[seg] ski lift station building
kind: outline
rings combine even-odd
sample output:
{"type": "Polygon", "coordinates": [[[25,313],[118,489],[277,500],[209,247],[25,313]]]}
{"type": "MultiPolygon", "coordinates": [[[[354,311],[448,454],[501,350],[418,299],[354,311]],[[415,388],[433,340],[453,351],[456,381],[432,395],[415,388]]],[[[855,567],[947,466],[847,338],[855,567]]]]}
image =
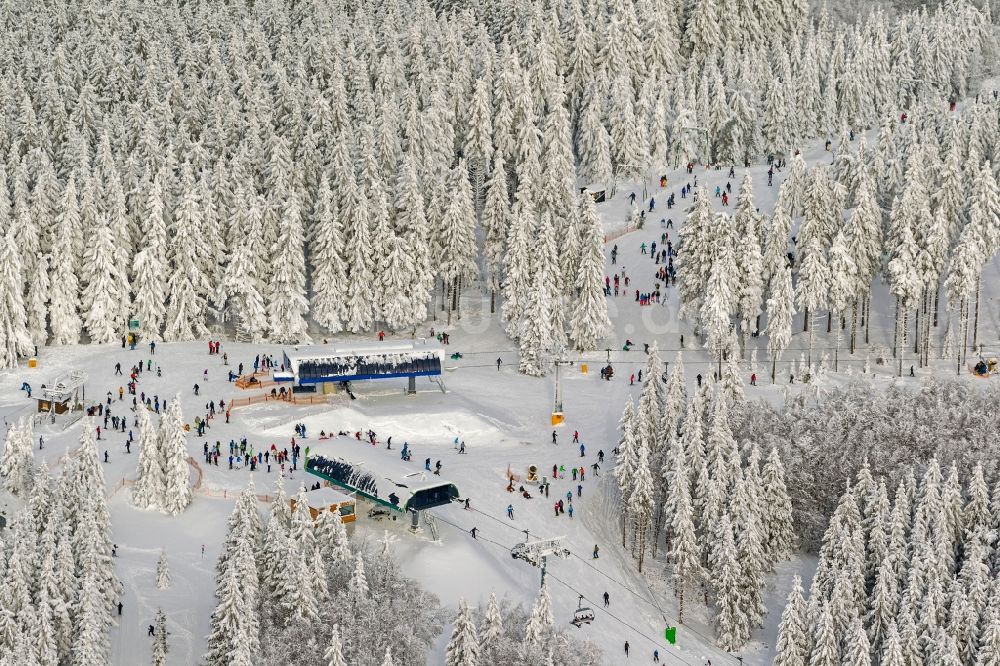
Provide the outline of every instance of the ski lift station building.
{"type": "Polygon", "coordinates": [[[423,343],[383,343],[345,346],[323,345],[300,346],[284,353],[284,371],[272,373],[276,381],[292,382],[298,390],[331,393],[341,382],[403,378],[408,378],[408,393],[416,393],[416,377],[438,378],[442,373],[445,352],[437,344],[423,343]]]}
{"type": "Polygon", "coordinates": [[[314,450],[306,461],[306,472],[315,476],[344,491],[361,497],[376,505],[399,513],[416,512],[449,504],[460,497],[459,489],[454,483],[423,469],[416,461],[412,462],[403,461],[393,452],[377,451],[342,438],[334,441],[367,450],[361,455],[388,453],[378,456],[378,460],[352,460],[330,453],[318,453],[314,450]]]}
{"type": "Polygon", "coordinates": [[[75,370],[58,377],[53,381],[51,386],[43,386],[37,397],[37,411],[55,414],[62,414],[75,409],[82,409],[85,396],[85,385],[87,378],[87,374],[80,370],[75,370]]]}

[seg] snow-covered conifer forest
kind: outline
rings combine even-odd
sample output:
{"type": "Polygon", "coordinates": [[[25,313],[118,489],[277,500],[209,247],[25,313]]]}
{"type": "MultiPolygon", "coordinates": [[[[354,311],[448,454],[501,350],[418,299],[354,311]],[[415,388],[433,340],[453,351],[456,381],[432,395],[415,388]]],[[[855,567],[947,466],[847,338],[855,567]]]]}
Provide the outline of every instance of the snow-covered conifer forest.
{"type": "Polygon", "coordinates": [[[192,665],[563,666],[633,663],[817,666],[1000,666],[1000,457],[994,419],[1000,393],[1000,30],[991,4],[973,0],[820,3],[806,0],[363,0],[44,1],[12,0],[0,21],[0,468],[0,666],[192,665]],[[392,380],[304,383],[285,353],[385,345],[395,366],[409,344],[442,369],[408,396],[392,380]],[[449,488],[432,508],[410,505],[425,484],[449,488]],[[309,465],[320,457],[351,473],[340,479],[309,465]]]}

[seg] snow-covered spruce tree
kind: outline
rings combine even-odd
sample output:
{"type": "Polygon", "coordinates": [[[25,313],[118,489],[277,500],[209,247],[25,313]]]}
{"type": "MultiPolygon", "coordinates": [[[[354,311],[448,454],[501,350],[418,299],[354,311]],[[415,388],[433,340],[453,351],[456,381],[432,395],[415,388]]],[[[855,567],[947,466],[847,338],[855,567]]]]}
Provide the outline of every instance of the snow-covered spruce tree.
{"type": "Polygon", "coordinates": [[[153,425],[147,409],[139,409],[137,413],[138,429],[139,459],[136,480],[131,489],[132,502],[141,509],[159,509],[163,504],[165,478],[162,463],[164,457],[161,451],[161,441],[153,425]]]}
{"type": "Polygon", "coordinates": [[[527,623],[524,629],[522,655],[524,661],[529,663],[536,660],[537,656],[546,652],[550,645],[550,636],[554,623],[550,598],[547,586],[543,585],[540,590],[527,623]]]}
{"type": "Polygon", "coordinates": [[[731,315],[735,310],[738,303],[738,295],[736,288],[739,273],[736,260],[735,249],[732,244],[731,219],[721,214],[714,217],[712,234],[715,238],[711,268],[698,318],[704,327],[708,342],[708,347],[718,363],[718,375],[722,375],[722,361],[729,337],[731,324],[731,315]]]}
{"type": "Polygon", "coordinates": [[[480,655],[487,663],[500,657],[500,651],[504,630],[503,619],[495,593],[491,593],[485,612],[481,612],[482,618],[480,622],[479,639],[480,655]]]}
{"type": "Polygon", "coordinates": [[[167,638],[168,634],[166,624],[166,617],[161,608],[157,612],[154,626],[152,658],[153,666],[166,666],[167,662],[168,646],[167,638]]]}
{"type": "Polygon", "coordinates": [[[450,640],[446,649],[446,666],[478,666],[480,655],[480,642],[472,612],[463,598],[459,604],[459,612],[453,624],[453,628],[450,640]]]}
{"type": "Polygon", "coordinates": [[[273,262],[273,272],[268,291],[268,321],[270,336],[275,342],[292,343],[302,342],[306,336],[305,316],[308,309],[305,287],[304,237],[301,206],[297,192],[293,189],[285,198],[279,236],[273,262]]]}
{"type": "Polygon", "coordinates": [[[492,98],[492,83],[489,79],[481,78],[474,83],[469,112],[468,130],[465,135],[463,153],[468,161],[469,174],[472,182],[474,207],[478,219],[481,215],[483,202],[482,193],[485,178],[493,152],[492,131],[492,120],[494,109],[492,98]]]}
{"type": "Polygon", "coordinates": [[[181,193],[175,209],[170,230],[167,256],[170,266],[167,288],[168,298],[163,338],[173,341],[193,340],[203,336],[205,331],[206,295],[208,291],[207,280],[195,249],[199,242],[203,226],[202,203],[199,199],[191,164],[185,161],[181,177],[181,193]]]}
{"type": "Polygon", "coordinates": [[[678,621],[683,623],[685,595],[687,590],[696,590],[704,578],[705,573],[701,565],[700,556],[701,549],[698,544],[694,526],[694,514],[690,496],[688,471],[685,465],[685,458],[680,440],[675,440],[676,444],[673,456],[673,474],[670,482],[669,509],[665,513],[670,519],[668,562],[671,568],[674,587],[678,600],[678,621]]]}
{"type": "Polygon", "coordinates": [[[83,258],[83,276],[85,285],[83,289],[82,300],[85,304],[84,323],[91,341],[95,343],[106,343],[115,340],[119,335],[125,319],[128,300],[128,288],[124,271],[117,256],[115,242],[107,218],[99,217],[96,228],[90,230],[92,240],[86,246],[83,258]]]}
{"type": "Polygon", "coordinates": [[[809,660],[809,666],[836,666],[841,663],[838,637],[834,633],[833,620],[829,603],[823,602],[822,608],[813,628],[813,645],[809,660]]]}
{"type": "Polygon", "coordinates": [[[581,249],[578,270],[578,281],[579,293],[572,301],[573,311],[570,318],[570,338],[579,350],[594,349],[605,337],[611,328],[607,303],[602,284],[602,278],[605,269],[603,229],[592,198],[584,192],[579,201],[579,223],[581,230],[581,249]]]}
{"type": "Polygon", "coordinates": [[[345,527],[338,511],[325,510],[321,512],[316,522],[315,535],[316,544],[324,557],[334,562],[345,562],[354,558],[350,548],[345,527]]]}
{"type": "Polygon", "coordinates": [[[32,423],[29,418],[23,418],[8,429],[0,463],[0,476],[4,481],[4,487],[13,494],[26,498],[34,485],[33,478],[34,467],[32,423]]]}
{"type": "Polygon", "coordinates": [[[520,333],[518,337],[519,349],[519,372],[531,376],[539,377],[545,374],[546,360],[552,340],[550,321],[551,306],[549,285],[545,283],[546,275],[544,271],[536,271],[532,279],[524,312],[520,325],[520,333]]]}
{"type": "Polygon", "coordinates": [[[725,363],[722,370],[719,387],[731,403],[738,404],[744,402],[745,396],[743,385],[744,381],[739,365],[740,351],[739,341],[735,329],[730,329],[728,339],[725,363]]]}
{"type": "Polygon", "coordinates": [[[180,397],[178,393],[169,403],[160,424],[160,465],[163,471],[163,494],[160,510],[170,515],[176,515],[184,511],[193,499],[189,479],[188,454],[186,444],[186,436],[180,404],[180,397]]]}
{"type": "Polygon", "coordinates": [[[345,203],[347,214],[345,221],[345,245],[348,249],[346,260],[348,271],[347,307],[345,329],[356,334],[369,328],[373,321],[373,250],[371,244],[371,232],[367,207],[358,186],[353,177],[348,177],[346,183],[345,203]]]}
{"type": "Polygon", "coordinates": [[[318,617],[319,608],[314,586],[302,582],[308,579],[308,568],[311,563],[302,555],[297,537],[301,537],[302,531],[296,529],[297,534],[293,535],[291,520],[287,527],[277,521],[268,521],[268,543],[272,544],[275,561],[283,564],[276,567],[268,585],[268,595],[266,601],[269,621],[281,629],[286,629],[299,623],[310,622],[318,617]]]}
{"type": "Polygon", "coordinates": [[[439,270],[447,286],[447,292],[450,298],[448,322],[452,311],[458,311],[460,316],[459,296],[461,281],[475,275],[476,271],[474,260],[476,251],[475,232],[476,219],[471,190],[466,173],[465,162],[460,160],[451,178],[454,189],[442,221],[443,234],[439,270]]]}
{"type": "Polygon", "coordinates": [[[793,586],[788,596],[779,627],[775,659],[775,666],[807,666],[809,652],[808,647],[806,607],[800,578],[797,574],[793,580],[793,586]]]}
{"type": "Polygon", "coordinates": [[[334,625],[331,632],[331,636],[326,650],[323,656],[324,660],[324,666],[348,666],[346,661],[343,656],[343,645],[340,636],[340,630],[338,625],[334,625]]]}
{"type": "Polygon", "coordinates": [[[168,589],[170,586],[170,575],[165,551],[161,551],[161,553],[157,563],[156,580],[156,585],[158,589],[168,589]]]}
{"type": "Polygon", "coordinates": [[[723,46],[723,38],[720,24],[718,20],[719,10],[715,0],[698,0],[692,7],[687,23],[685,33],[686,50],[694,63],[702,64],[723,46]]]}
{"type": "Polygon", "coordinates": [[[18,357],[31,353],[31,342],[26,326],[26,315],[22,293],[23,277],[21,273],[21,263],[16,242],[11,234],[7,234],[4,238],[0,239],[0,369],[16,367],[18,357]]]}
{"type": "Polygon", "coordinates": [[[227,649],[247,659],[259,652],[259,620],[257,612],[259,571],[257,561],[260,556],[261,526],[252,482],[240,495],[229,521],[229,528],[216,566],[217,580],[216,596],[219,600],[217,611],[213,616],[212,631],[209,637],[209,650],[205,660],[211,665],[226,663],[227,649]],[[236,625],[247,634],[234,635],[226,630],[236,625]],[[237,648],[232,641],[244,638],[237,648]],[[231,614],[242,614],[237,619],[231,614]]]}
{"type": "Polygon", "coordinates": [[[678,284],[681,304],[680,315],[697,320],[705,295],[713,263],[713,223],[715,219],[708,197],[700,197],[693,207],[680,231],[679,254],[676,262],[678,284]]]}
{"type": "Polygon", "coordinates": [[[85,566],[98,579],[95,588],[102,601],[102,607],[109,615],[111,607],[121,593],[121,584],[115,576],[112,557],[111,520],[104,491],[105,483],[103,472],[98,457],[97,444],[93,422],[87,418],[84,422],[80,448],[72,455],[63,472],[66,495],[64,503],[72,537],[72,547],[78,569],[85,566]]]}
{"type": "Polygon", "coordinates": [[[712,559],[712,576],[716,593],[716,605],[718,610],[715,622],[720,646],[727,651],[734,651],[745,645],[749,639],[752,628],[742,603],[740,564],[737,559],[737,549],[729,516],[724,514],[716,527],[712,559]]]}
{"type": "Polygon", "coordinates": [[[741,183],[737,203],[737,209],[732,221],[734,226],[737,255],[742,258],[739,266],[740,276],[737,300],[741,337],[741,350],[745,345],[745,339],[748,333],[757,330],[757,318],[760,313],[763,299],[765,269],[758,225],[760,216],[754,208],[751,176],[747,174],[741,183]]]}
{"type": "Polygon", "coordinates": [[[632,474],[633,484],[627,509],[632,518],[633,528],[633,555],[638,557],[638,568],[641,573],[645,555],[646,542],[652,519],[652,513],[654,502],[653,476],[650,470],[650,453],[649,448],[643,440],[638,439],[636,449],[635,466],[632,474]]]}
{"type": "Polygon", "coordinates": [[[507,236],[504,276],[502,286],[503,299],[502,316],[509,337],[516,340],[520,333],[520,325],[529,293],[533,286],[530,249],[534,231],[537,225],[537,217],[533,200],[533,183],[530,179],[533,175],[530,170],[518,174],[518,183],[507,236]]]}
{"type": "Polygon", "coordinates": [[[345,248],[339,209],[334,200],[328,175],[322,173],[314,205],[311,255],[312,271],[312,316],[319,324],[330,332],[335,333],[341,330],[345,312],[345,299],[346,273],[343,259],[345,248]]]}
{"type": "Polygon", "coordinates": [[[139,320],[143,336],[152,339],[158,339],[164,318],[164,305],[166,298],[166,279],[168,274],[167,251],[167,228],[162,183],[157,174],[145,186],[142,205],[143,229],[142,250],[135,255],[134,275],[132,289],[134,294],[132,311],[134,316],[139,320]]]}
{"type": "Polygon", "coordinates": [[[828,301],[829,269],[825,249],[820,238],[814,237],[800,244],[802,257],[799,264],[798,279],[795,289],[795,303],[804,314],[809,335],[807,361],[811,367],[815,322],[817,311],[826,306],[828,301]]]}
{"type": "Polygon", "coordinates": [[[869,339],[871,283],[881,266],[882,230],[882,215],[873,188],[870,177],[866,175],[861,180],[857,197],[857,204],[847,228],[848,238],[848,253],[854,262],[857,272],[858,289],[852,312],[850,348],[852,355],[855,351],[857,338],[858,314],[862,316],[861,322],[865,324],[865,342],[869,339]]]}
{"type": "Polygon", "coordinates": [[[501,151],[495,151],[492,169],[486,184],[486,200],[482,215],[482,223],[484,231],[484,252],[490,278],[491,294],[491,313],[495,312],[497,292],[501,286],[507,237],[511,219],[510,201],[508,192],[506,167],[501,151]]]}
{"type": "Polygon", "coordinates": [[[71,176],[63,191],[55,221],[56,231],[53,237],[51,261],[52,271],[49,309],[50,323],[54,344],[75,344],[79,341],[82,324],[79,314],[80,300],[80,290],[79,273],[81,266],[74,239],[81,231],[81,220],[75,179],[71,176]]]}
{"type": "Polygon", "coordinates": [[[835,340],[834,371],[839,371],[839,358],[842,334],[842,327],[841,322],[848,307],[856,301],[856,293],[859,288],[856,271],[856,266],[850,255],[847,238],[843,232],[838,232],[835,236],[829,252],[830,283],[829,290],[829,303],[831,324],[835,330],[835,340]]]}
{"type": "MultiPolygon", "coordinates": [[[[392,274],[389,260],[395,240],[391,226],[390,213],[387,195],[380,176],[373,172],[366,193],[369,199],[368,207],[373,255],[372,267],[374,283],[380,286],[386,293],[372,302],[373,317],[377,327],[385,318],[385,311],[388,306],[400,309],[399,299],[406,299],[396,276],[392,274]],[[394,288],[398,291],[392,295],[388,290],[394,288]],[[390,280],[395,280],[395,284],[390,284],[390,280]]],[[[365,163],[374,172],[376,168],[369,158],[365,163]]],[[[398,259],[394,259],[393,264],[398,263],[398,259]]]]}
{"type": "Polygon", "coordinates": [[[382,244],[384,249],[380,263],[382,276],[380,284],[384,291],[381,318],[389,329],[396,331],[411,327],[423,319],[423,315],[414,318],[415,312],[419,315],[426,311],[425,307],[414,307],[410,301],[410,292],[411,276],[419,275],[413,262],[410,247],[406,246],[401,238],[390,233],[382,244]]]}
{"type": "Polygon", "coordinates": [[[602,107],[599,93],[592,90],[586,95],[577,137],[577,150],[579,157],[580,175],[590,183],[603,184],[611,180],[612,173],[611,150],[610,146],[611,138],[602,120],[602,107]]]}
{"type": "Polygon", "coordinates": [[[229,236],[229,260],[226,265],[220,288],[221,294],[216,294],[216,300],[223,302],[223,309],[228,319],[234,320],[237,338],[255,343],[262,342],[268,329],[268,319],[262,294],[264,292],[256,253],[263,250],[259,247],[263,215],[263,199],[238,183],[234,197],[236,208],[231,217],[229,236]]]}
{"type": "Polygon", "coordinates": [[[221,576],[216,594],[219,600],[212,617],[211,626],[206,653],[204,659],[207,666],[220,666],[234,664],[249,666],[255,663],[260,652],[253,649],[257,641],[257,610],[255,600],[240,589],[235,567],[229,567],[221,576]]]}
{"type": "Polygon", "coordinates": [[[613,472],[620,498],[620,509],[622,521],[622,547],[625,547],[628,521],[628,509],[630,503],[636,459],[637,436],[636,431],[636,418],[634,404],[629,397],[618,424],[620,436],[616,464],[613,472]]]}
{"type": "Polygon", "coordinates": [[[81,553],[83,565],[79,600],[80,604],[77,610],[71,658],[71,663],[80,666],[87,664],[104,664],[109,663],[110,642],[109,629],[112,621],[109,612],[110,604],[106,604],[100,586],[100,576],[96,568],[89,564],[90,560],[85,553],[81,553]]]}
{"type": "Polygon", "coordinates": [[[434,284],[434,272],[431,265],[431,251],[428,222],[425,212],[425,206],[415,167],[407,154],[401,164],[399,191],[395,201],[395,231],[400,241],[402,250],[411,262],[410,273],[406,282],[405,292],[408,308],[407,323],[414,328],[427,317],[428,305],[431,301],[434,284]]]}
{"type": "Polygon", "coordinates": [[[763,545],[767,561],[772,569],[775,563],[789,555],[794,543],[792,504],[787,491],[784,466],[776,448],[772,448],[762,472],[760,498],[761,506],[766,508],[764,515],[765,540],[763,545]]]}

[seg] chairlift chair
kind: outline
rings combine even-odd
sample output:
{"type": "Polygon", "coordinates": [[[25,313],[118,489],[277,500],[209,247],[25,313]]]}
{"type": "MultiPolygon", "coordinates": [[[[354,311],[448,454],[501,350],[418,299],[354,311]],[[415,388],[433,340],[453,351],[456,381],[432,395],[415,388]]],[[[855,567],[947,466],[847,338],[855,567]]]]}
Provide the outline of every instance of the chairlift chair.
{"type": "Polygon", "coordinates": [[[582,606],[583,596],[580,594],[578,601],[578,608],[575,610],[573,619],[570,623],[579,628],[584,624],[590,624],[595,618],[594,612],[591,608],[582,606]]]}

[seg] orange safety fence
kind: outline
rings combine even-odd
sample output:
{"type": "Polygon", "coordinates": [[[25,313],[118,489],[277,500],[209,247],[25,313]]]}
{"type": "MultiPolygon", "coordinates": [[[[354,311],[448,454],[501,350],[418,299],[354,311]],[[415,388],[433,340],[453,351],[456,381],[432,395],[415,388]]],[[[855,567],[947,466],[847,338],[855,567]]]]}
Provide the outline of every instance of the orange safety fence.
{"type": "Polygon", "coordinates": [[[234,382],[237,387],[242,389],[255,388],[276,384],[272,381],[265,383],[259,380],[251,382],[251,380],[262,376],[266,376],[270,374],[270,371],[260,371],[252,373],[241,375],[234,382]]]}
{"type": "Polygon", "coordinates": [[[604,243],[606,244],[638,229],[638,225],[632,224],[627,224],[623,227],[607,232],[604,237],[604,243]]]}
{"type": "Polygon", "coordinates": [[[287,402],[294,404],[322,404],[328,402],[327,396],[317,396],[313,395],[305,396],[298,396],[285,392],[287,394],[272,396],[268,393],[264,393],[243,398],[232,398],[228,404],[229,409],[272,401],[287,402]]]}
{"type": "Polygon", "coordinates": [[[118,491],[127,486],[135,485],[135,480],[123,478],[119,481],[112,487],[107,489],[106,494],[108,499],[112,498],[118,491]]]}

